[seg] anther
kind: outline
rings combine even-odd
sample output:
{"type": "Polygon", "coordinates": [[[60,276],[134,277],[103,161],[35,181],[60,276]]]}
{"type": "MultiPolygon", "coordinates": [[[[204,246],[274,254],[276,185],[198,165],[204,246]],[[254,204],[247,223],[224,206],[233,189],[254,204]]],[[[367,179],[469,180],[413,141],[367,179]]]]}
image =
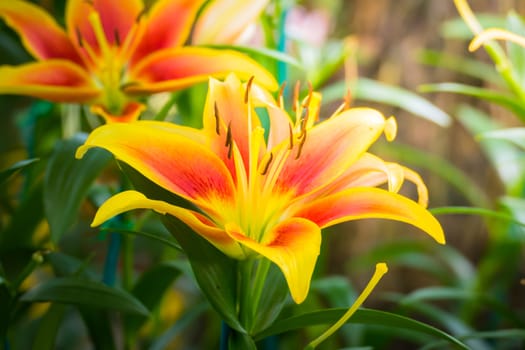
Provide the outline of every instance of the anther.
{"type": "Polygon", "coordinates": [[[305,143],[307,134],[306,129],[302,130],[298,138],[299,142],[298,149],[295,159],[297,159],[300,157],[303,147],[305,143]]]}
{"type": "Polygon", "coordinates": [[[292,127],[289,123],[288,127],[289,125],[289,150],[292,150],[293,148],[294,143],[293,142],[293,136],[294,138],[292,127]]]}
{"type": "Polygon", "coordinates": [[[348,89],[346,95],[345,93],[344,104],[344,110],[345,110],[349,109],[351,104],[352,98],[352,94],[350,89],[348,89]]]}
{"type": "Polygon", "coordinates": [[[270,151],[268,159],[265,164],[261,172],[261,175],[266,175],[266,174],[273,159],[273,153],[271,152],[270,151]]]}
{"type": "Polygon", "coordinates": [[[299,96],[300,85],[300,81],[297,81],[294,88],[294,93],[292,109],[295,112],[297,109],[298,100],[299,96]]]}
{"type": "Polygon", "coordinates": [[[303,104],[303,107],[305,107],[309,106],[313,92],[313,88],[311,82],[309,81],[307,82],[308,86],[308,95],[303,104]]]}
{"type": "Polygon", "coordinates": [[[218,106],[216,102],[214,102],[214,114],[216,126],[215,124],[215,130],[217,135],[220,135],[220,124],[219,113],[218,106]]]}
{"type": "Polygon", "coordinates": [[[248,101],[249,95],[254,78],[254,76],[251,76],[247,83],[244,98],[244,102],[245,104],[249,102],[248,101]]]}
{"type": "Polygon", "coordinates": [[[141,20],[143,16],[145,16],[148,10],[147,6],[146,8],[145,6],[138,14],[136,18],[135,17],[135,22],[137,23],[141,20]]]}
{"type": "Polygon", "coordinates": [[[76,26],[75,31],[78,43],[78,44],[82,49],[83,45],[83,40],[82,35],[79,28],[77,27],[76,26]]]}
{"type": "Polygon", "coordinates": [[[286,81],[281,84],[278,95],[278,107],[283,108],[284,102],[284,90],[287,84],[286,81]]]}
{"type": "Polygon", "coordinates": [[[231,120],[228,125],[226,137],[225,147],[227,147],[231,145],[232,141],[231,120]]]}
{"type": "Polygon", "coordinates": [[[120,36],[118,31],[119,30],[115,28],[114,31],[114,36],[115,44],[118,46],[122,45],[121,44],[120,36]]]}

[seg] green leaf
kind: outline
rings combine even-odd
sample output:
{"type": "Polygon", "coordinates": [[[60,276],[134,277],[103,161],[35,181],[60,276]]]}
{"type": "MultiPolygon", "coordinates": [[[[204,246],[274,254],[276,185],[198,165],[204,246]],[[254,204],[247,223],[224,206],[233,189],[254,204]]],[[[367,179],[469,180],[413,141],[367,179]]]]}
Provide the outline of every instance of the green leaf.
{"type": "MultiPolygon", "coordinates": [[[[402,329],[433,336],[447,341],[464,349],[469,348],[459,340],[440,330],[434,327],[406,317],[387,312],[362,308],[356,311],[356,313],[349,319],[348,323],[356,323],[402,329]]],[[[337,308],[311,312],[276,321],[273,325],[257,335],[255,340],[259,340],[269,336],[307,327],[311,326],[331,324],[335,323],[348,310],[344,308],[337,308]]]]}
{"type": "Polygon", "coordinates": [[[447,82],[449,83],[428,84],[420,86],[420,91],[425,92],[447,92],[461,94],[485,100],[486,101],[494,103],[508,109],[517,115],[520,119],[525,120],[525,106],[516,98],[512,95],[488,89],[457,83],[447,82]]]}
{"type": "Polygon", "coordinates": [[[14,164],[8,168],[0,172],[0,185],[2,185],[12,176],[18,172],[22,170],[39,161],[41,159],[35,158],[31,158],[33,159],[28,159],[20,161],[14,164]]]}
{"type": "Polygon", "coordinates": [[[46,262],[50,264],[55,274],[60,277],[67,276],[73,276],[86,278],[91,280],[95,280],[99,278],[89,267],[89,258],[84,261],[80,260],[75,257],[59,252],[50,252],[43,255],[46,262]]]}
{"type": "MultiPolygon", "coordinates": [[[[525,48],[517,44],[511,42],[507,42],[508,53],[509,59],[512,64],[513,70],[522,86],[525,85],[525,48]]],[[[517,34],[521,36],[525,36],[525,25],[521,17],[514,11],[510,11],[507,17],[507,23],[506,27],[509,31],[517,34]]]]}
{"type": "Polygon", "coordinates": [[[283,62],[288,64],[297,68],[303,69],[302,64],[294,58],[294,57],[280,51],[271,49],[264,47],[251,47],[247,46],[225,45],[207,45],[208,47],[222,49],[231,49],[236,51],[243,52],[250,55],[263,57],[264,58],[269,58],[275,61],[283,62]]]}
{"type": "Polygon", "coordinates": [[[64,316],[66,309],[64,305],[56,304],[52,304],[46,313],[39,322],[38,330],[35,337],[33,341],[33,350],[51,350],[55,349],[55,341],[57,336],[58,330],[64,316]]]}
{"type": "Polygon", "coordinates": [[[520,225],[525,226],[525,221],[521,221],[516,218],[512,216],[499,211],[484,208],[472,207],[468,207],[453,206],[449,207],[443,207],[431,208],[429,211],[434,215],[452,214],[471,215],[476,215],[488,218],[498,219],[499,220],[511,222],[520,225]]]}
{"type": "MultiPolygon", "coordinates": [[[[522,179],[525,169],[525,155],[523,151],[505,141],[494,139],[488,139],[480,138],[480,144],[486,154],[505,185],[509,193],[514,189],[520,193],[522,179]]],[[[457,118],[462,124],[472,135],[476,135],[495,130],[501,129],[501,126],[497,123],[487,114],[479,110],[466,105],[461,105],[457,113],[457,118]]],[[[473,205],[481,205],[475,203],[473,205]]]]}
{"type": "Polygon", "coordinates": [[[142,303],[128,293],[122,290],[110,287],[99,282],[71,277],[63,277],[49,280],[38,285],[26,293],[21,298],[22,301],[31,302],[53,302],[86,306],[94,308],[114,310],[129,313],[148,316],[149,312],[142,303]]]}
{"type": "Polygon", "coordinates": [[[213,246],[207,241],[194,232],[176,218],[170,216],[163,217],[164,224],[177,240],[187,255],[193,271],[196,280],[201,290],[213,307],[230,327],[242,333],[247,333],[238,320],[237,311],[237,261],[227,256],[213,246]]]}
{"type": "Polygon", "coordinates": [[[58,142],[49,161],[45,175],[44,201],[45,211],[50,227],[52,240],[56,243],[65,232],[73,225],[76,220],[80,206],[87,194],[91,184],[97,177],[102,170],[112,158],[110,153],[101,149],[95,149],[91,150],[81,159],[75,159],[75,153],[77,148],[84,143],[86,135],[78,134],[71,139],[58,142]]]}
{"type": "Polygon", "coordinates": [[[82,306],[78,308],[84,322],[88,330],[94,349],[109,350],[116,350],[112,327],[113,327],[111,320],[110,322],[109,312],[94,308],[82,306]]]}
{"type": "Polygon", "coordinates": [[[457,72],[500,86],[505,86],[504,82],[500,75],[495,70],[494,65],[481,62],[475,59],[466,58],[438,51],[428,50],[423,50],[418,55],[418,61],[424,64],[448,69],[449,70],[457,72]]]}
{"type": "MultiPolygon", "coordinates": [[[[445,38],[454,39],[461,39],[470,40],[473,38],[473,34],[464,21],[461,17],[459,17],[454,19],[446,21],[442,24],[441,29],[441,33],[445,38]]],[[[476,13],[475,15],[477,19],[481,24],[485,28],[489,28],[494,27],[503,28],[506,26],[506,22],[504,18],[491,14],[484,14],[476,13]]]]}
{"type": "Polygon", "coordinates": [[[515,128],[511,128],[495,130],[484,132],[477,135],[479,140],[486,139],[491,139],[504,140],[510,142],[523,149],[525,149],[525,127],[517,127],[515,128]]]}
{"type": "MultiPolygon", "coordinates": [[[[422,97],[414,93],[395,86],[388,85],[380,82],[364,78],[359,78],[354,86],[349,87],[354,98],[369,101],[381,103],[401,108],[413,114],[433,122],[444,127],[450,125],[451,119],[449,115],[439,108],[422,97]]],[[[333,84],[322,90],[323,98],[324,101],[332,101],[343,98],[346,94],[347,85],[344,81],[333,84]]]]}
{"type": "MultiPolygon", "coordinates": [[[[130,292],[149,310],[155,310],[159,305],[165,292],[172,284],[180,274],[181,272],[177,265],[167,262],[156,266],[148,270],[142,274],[130,292]]],[[[146,317],[136,316],[129,315],[124,321],[127,331],[131,334],[135,334],[147,319],[146,317]]]]}
{"type": "Polygon", "coordinates": [[[162,234],[161,232],[156,232],[154,233],[141,231],[131,230],[126,230],[115,228],[105,228],[100,230],[100,232],[106,234],[113,233],[133,235],[145,237],[150,239],[155,240],[166,245],[176,250],[182,250],[182,249],[176,240],[171,236],[162,234]]]}

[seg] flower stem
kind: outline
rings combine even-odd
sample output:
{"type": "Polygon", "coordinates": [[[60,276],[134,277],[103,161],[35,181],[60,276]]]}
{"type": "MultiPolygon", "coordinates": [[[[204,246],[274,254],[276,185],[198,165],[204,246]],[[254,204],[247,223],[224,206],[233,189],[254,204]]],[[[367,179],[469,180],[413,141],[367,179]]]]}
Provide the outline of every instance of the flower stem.
{"type": "Polygon", "coordinates": [[[116,281],[117,268],[121,245],[121,235],[117,233],[111,233],[109,239],[110,240],[106,257],[104,268],[102,281],[107,285],[114,286],[116,281]]]}
{"type": "Polygon", "coordinates": [[[263,291],[266,279],[267,274],[269,270],[271,264],[270,260],[265,258],[261,258],[258,262],[257,270],[256,270],[252,296],[252,308],[251,312],[252,316],[252,320],[256,318],[260,299],[263,291]]]}
{"type": "Polygon", "coordinates": [[[318,345],[329,337],[342,326],[348,321],[348,320],[363,303],[373,290],[376,286],[382,277],[388,270],[386,263],[378,263],[375,270],[374,274],[369,282],[363,291],[359,296],[354,303],[342,317],[333,325],[326,331],[307,345],[306,350],[311,350],[315,349],[318,345]]]}

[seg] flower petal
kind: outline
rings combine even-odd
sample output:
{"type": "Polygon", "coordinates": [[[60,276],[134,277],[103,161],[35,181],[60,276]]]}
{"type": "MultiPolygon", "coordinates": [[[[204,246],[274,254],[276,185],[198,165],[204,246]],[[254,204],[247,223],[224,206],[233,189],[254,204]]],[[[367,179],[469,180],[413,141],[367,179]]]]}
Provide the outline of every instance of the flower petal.
{"type": "Polygon", "coordinates": [[[158,51],[150,55],[135,66],[131,68],[129,79],[131,83],[125,88],[125,92],[139,94],[178,90],[199,82],[205,81],[211,76],[224,78],[231,72],[236,73],[242,79],[248,79],[253,76],[258,83],[270,89],[277,89],[277,84],[273,76],[265,69],[249,57],[235,51],[190,47],[184,47],[158,51]]]}
{"type": "Polygon", "coordinates": [[[132,58],[132,62],[136,62],[156,51],[183,45],[187,38],[198,11],[204,0],[157,0],[146,14],[145,22],[146,30],[138,40],[138,44],[135,48],[132,58]]]}
{"type": "Polygon", "coordinates": [[[56,102],[86,102],[91,101],[100,95],[100,91],[93,83],[89,75],[80,67],[68,61],[62,60],[46,60],[48,61],[31,63],[14,67],[6,66],[0,66],[0,94],[10,94],[25,95],[44,99],[56,102]]]}
{"type": "Polygon", "coordinates": [[[175,206],[163,201],[149,199],[140,192],[129,190],[117,194],[104,202],[97,212],[91,226],[97,226],[115,216],[128,211],[136,209],[151,209],[163,215],[169,214],[177,218],[186,224],[190,228],[226,254],[235,258],[243,258],[244,256],[241,248],[238,243],[227,235],[224,230],[218,228],[201,215],[190,210],[175,206]]]}
{"type": "Polygon", "coordinates": [[[356,108],[348,110],[317,125],[306,132],[304,144],[301,146],[300,142],[296,142],[281,171],[275,187],[282,192],[294,191],[297,197],[328,185],[344,172],[349,166],[359,159],[368,148],[381,134],[384,128],[385,122],[383,115],[374,109],[364,108],[356,108]]]}
{"type": "Polygon", "coordinates": [[[230,205],[234,195],[234,186],[230,173],[223,163],[217,156],[195,139],[202,139],[202,132],[194,129],[164,122],[144,121],[139,121],[131,123],[115,123],[103,125],[92,132],[84,144],[77,151],[77,157],[81,157],[91,147],[101,147],[114,154],[116,158],[128,164],[154,183],[174,193],[191,201],[211,215],[219,215],[218,209],[230,205]]]}
{"type": "Polygon", "coordinates": [[[203,11],[196,22],[194,31],[192,35],[192,42],[195,44],[234,44],[248,26],[253,23],[257,19],[268,4],[270,0],[254,0],[250,1],[240,0],[216,0],[210,2],[203,11]]]}
{"type": "Polygon", "coordinates": [[[143,8],[143,4],[141,0],[112,1],[104,0],[68,0],[66,10],[66,24],[70,40],[79,47],[81,47],[79,40],[87,43],[95,52],[99,52],[99,43],[96,39],[92,26],[89,20],[89,14],[94,11],[98,13],[105,35],[107,42],[113,45],[118,45],[124,41],[129,32],[143,8]]]}
{"type": "Polygon", "coordinates": [[[412,225],[424,231],[432,237],[439,243],[444,244],[445,240],[443,229],[437,219],[428,212],[424,207],[409,199],[401,195],[376,188],[355,188],[345,190],[335,194],[320,198],[305,205],[293,215],[305,218],[314,222],[322,228],[346,221],[369,218],[389,219],[407,223],[412,225]]]}
{"type": "Polygon", "coordinates": [[[233,225],[226,225],[226,232],[235,240],[278,265],[285,277],[293,299],[297,303],[303,302],[308,293],[312,276],[320,250],[321,240],[321,232],[319,227],[311,221],[300,218],[292,218],[280,223],[265,235],[265,242],[260,243],[244,235],[241,230],[233,225]]]}
{"type": "Polygon", "coordinates": [[[4,19],[9,26],[19,34],[25,48],[37,59],[42,60],[57,58],[61,58],[69,60],[81,65],[82,61],[63,29],[59,27],[54,18],[42,9],[26,1],[11,0],[9,1],[0,1],[0,18],[4,19]]]}

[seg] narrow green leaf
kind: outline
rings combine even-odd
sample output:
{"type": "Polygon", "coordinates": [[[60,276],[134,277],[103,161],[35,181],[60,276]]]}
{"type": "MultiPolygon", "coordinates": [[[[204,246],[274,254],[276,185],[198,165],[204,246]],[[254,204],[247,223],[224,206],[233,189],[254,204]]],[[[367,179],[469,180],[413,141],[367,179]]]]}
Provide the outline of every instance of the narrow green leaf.
{"type": "Polygon", "coordinates": [[[418,56],[418,61],[424,64],[442,68],[461,73],[493,84],[499,86],[506,86],[500,75],[495,70],[494,65],[485,63],[475,59],[453,55],[439,51],[427,50],[422,50],[418,56]]]}
{"type": "Polygon", "coordinates": [[[132,230],[128,230],[109,228],[105,228],[100,230],[100,232],[105,234],[114,233],[134,235],[145,237],[150,239],[155,240],[177,250],[183,250],[178,243],[173,237],[168,235],[164,235],[158,232],[154,233],[149,232],[132,230]]]}
{"type": "Polygon", "coordinates": [[[45,213],[50,226],[52,240],[57,243],[60,238],[74,223],[77,217],[80,206],[88,192],[90,186],[102,170],[112,158],[111,154],[101,149],[90,150],[82,159],[75,159],[75,153],[77,148],[84,142],[86,135],[78,134],[71,139],[60,141],[55,147],[47,166],[45,176],[44,199],[45,213]]]}
{"type": "MultiPolygon", "coordinates": [[[[430,102],[418,95],[414,93],[395,86],[389,85],[376,81],[364,78],[359,78],[355,84],[350,89],[353,97],[357,99],[382,103],[400,108],[444,127],[450,125],[451,119],[449,115],[430,102]]],[[[323,98],[324,101],[331,101],[341,99],[347,94],[345,82],[337,82],[322,90],[323,98]]]]}
{"type": "Polygon", "coordinates": [[[227,256],[213,246],[177,219],[170,216],[166,216],[162,218],[164,223],[177,240],[187,255],[193,271],[196,280],[202,291],[212,306],[229,326],[242,333],[246,332],[238,320],[237,311],[237,261],[227,256]]]}
{"type": "Polygon", "coordinates": [[[35,337],[34,337],[32,350],[51,350],[55,349],[55,341],[57,336],[58,330],[64,316],[66,308],[65,305],[57,304],[52,304],[46,313],[39,322],[39,327],[35,337]]]}
{"type": "Polygon", "coordinates": [[[303,69],[302,64],[294,58],[294,57],[280,51],[271,49],[264,47],[251,47],[247,46],[225,45],[208,45],[208,47],[222,49],[231,49],[236,51],[243,52],[247,54],[255,56],[259,56],[272,59],[273,60],[286,63],[299,69],[303,69]]]}
{"type": "Polygon", "coordinates": [[[22,301],[31,302],[53,302],[93,307],[94,308],[107,309],[147,316],[149,312],[142,303],[128,293],[122,290],[110,287],[99,282],[71,277],[63,277],[49,280],[40,284],[26,293],[21,298],[22,301]]]}
{"type": "MultiPolygon", "coordinates": [[[[443,22],[441,29],[441,33],[445,38],[454,39],[461,39],[470,40],[473,38],[473,34],[464,21],[461,17],[459,17],[443,22]]],[[[476,18],[481,24],[485,28],[496,27],[503,28],[506,26],[506,22],[504,18],[491,14],[480,13],[476,13],[476,18]]]]}
{"type": "Polygon", "coordinates": [[[108,312],[100,309],[83,306],[78,307],[78,308],[84,322],[89,332],[90,338],[93,344],[94,349],[109,350],[116,350],[115,342],[113,334],[112,325],[108,312]]]}
{"type": "MultiPolygon", "coordinates": [[[[459,340],[444,332],[434,327],[410,318],[387,312],[362,308],[356,311],[356,313],[349,319],[348,323],[355,323],[371,325],[378,325],[390,328],[397,328],[405,330],[410,330],[415,332],[433,336],[447,341],[452,344],[454,344],[463,349],[469,348],[459,340]]],[[[331,324],[335,323],[348,310],[344,308],[337,308],[311,312],[276,321],[273,325],[257,335],[255,340],[259,340],[269,336],[307,327],[311,326],[331,324]]]]}
{"type": "Polygon", "coordinates": [[[517,115],[521,120],[525,120],[525,106],[516,98],[512,95],[484,88],[477,87],[469,85],[457,83],[448,82],[446,83],[428,84],[420,86],[420,92],[447,92],[461,94],[478,98],[499,105],[508,109],[517,115]]]}
{"type": "MultiPolygon", "coordinates": [[[[130,292],[149,310],[153,310],[158,307],[166,291],[181,273],[180,269],[175,265],[167,262],[156,266],[148,270],[142,274],[130,292]]],[[[130,315],[124,321],[127,331],[131,334],[135,334],[147,319],[146,317],[130,315]]]]}
{"type": "MultiPolygon", "coordinates": [[[[512,64],[513,71],[516,75],[518,81],[522,84],[520,85],[525,85],[525,48],[517,44],[511,42],[507,42],[508,53],[509,59],[512,64]]],[[[520,16],[514,11],[510,11],[507,16],[507,23],[506,27],[509,31],[525,37],[525,24],[520,16]]]]}
{"type": "Polygon", "coordinates": [[[517,127],[515,128],[511,128],[495,130],[484,132],[477,135],[479,140],[488,139],[494,139],[507,141],[512,143],[525,150],[525,127],[517,127]]]}
{"type": "Polygon", "coordinates": [[[441,207],[431,208],[429,211],[434,215],[454,214],[469,215],[475,215],[502,220],[518,224],[519,225],[525,226],[525,221],[521,221],[510,215],[497,211],[489,209],[484,208],[472,207],[467,207],[454,206],[450,207],[441,207]]]}
{"type": "Polygon", "coordinates": [[[18,172],[22,170],[39,161],[41,159],[35,158],[30,158],[32,159],[28,159],[20,161],[12,165],[8,168],[0,172],[0,185],[2,185],[12,176],[18,172]]]}

